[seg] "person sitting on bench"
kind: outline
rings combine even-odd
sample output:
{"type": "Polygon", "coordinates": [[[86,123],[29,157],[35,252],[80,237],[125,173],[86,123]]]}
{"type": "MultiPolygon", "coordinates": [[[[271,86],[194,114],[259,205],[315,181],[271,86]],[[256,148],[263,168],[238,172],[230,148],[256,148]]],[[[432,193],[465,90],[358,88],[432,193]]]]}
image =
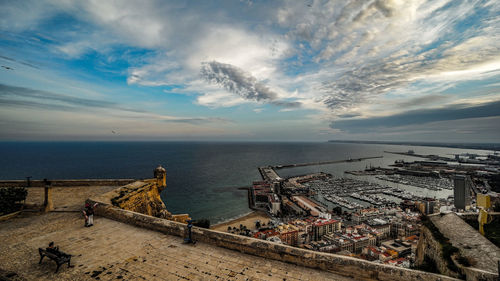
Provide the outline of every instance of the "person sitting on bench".
{"type": "Polygon", "coordinates": [[[48,247],[45,249],[39,248],[40,259],[39,264],[41,264],[44,257],[46,256],[57,263],[57,267],[55,272],[57,273],[61,265],[67,263],[69,268],[74,267],[74,265],[71,265],[71,257],[73,256],[60,251],[58,247],[54,246],[54,242],[50,242],[48,247]]]}
{"type": "Polygon", "coordinates": [[[46,248],[46,251],[55,255],[59,257],[62,257],[71,256],[63,252],[59,251],[59,247],[58,246],[54,246],[54,242],[50,242],[49,245],[50,246],[46,248]]]}

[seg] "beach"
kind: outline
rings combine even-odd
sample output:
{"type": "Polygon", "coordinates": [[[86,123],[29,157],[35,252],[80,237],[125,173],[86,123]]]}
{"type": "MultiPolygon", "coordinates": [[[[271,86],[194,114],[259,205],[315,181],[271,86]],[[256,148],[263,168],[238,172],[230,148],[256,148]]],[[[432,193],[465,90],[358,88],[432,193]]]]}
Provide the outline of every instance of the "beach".
{"type": "Polygon", "coordinates": [[[220,231],[227,232],[228,227],[234,227],[239,228],[240,224],[245,226],[251,230],[256,230],[255,222],[259,219],[261,224],[264,223],[267,225],[270,219],[269,215],[267,213],[259,211],[254,211],[246,215],[231,221],[225,222],[211,226],[210,229],[220,231]]]}

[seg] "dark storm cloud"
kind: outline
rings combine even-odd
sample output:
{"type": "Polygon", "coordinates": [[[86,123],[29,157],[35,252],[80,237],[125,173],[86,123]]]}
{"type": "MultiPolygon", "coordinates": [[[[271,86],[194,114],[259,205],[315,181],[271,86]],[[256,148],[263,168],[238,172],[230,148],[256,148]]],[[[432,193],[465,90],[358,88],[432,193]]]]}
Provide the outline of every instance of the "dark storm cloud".
{"type": "Polygon", "coordinates": [[[496,101],[480,105],[456,105],[435,109],[415,110],[389,116],[360,119],[341,120],[335,121],[330,124],[330,128],[339,129],[348,132],[360,132],[375,131],[381,128],[399,127],[403,126],[423,124],[432,122],[445,121],[473,118],[491,117],[500,116],[500,101],[496,101]]]}
{"type": "Polygon", "coordinates": [[[235,66],[228,64],[213,61],[211,62],[206,62],[202,63],[201,72],[202,77],[206,79],[210,83],[218,85],[230,92],[238,95],[247,100],[260,101],[270,103],[279,106],[291,108],[301,107],[299,102],[290,102],[277,100],[278,95],[264,84],[260,82],[250,74],[235,66]]]}

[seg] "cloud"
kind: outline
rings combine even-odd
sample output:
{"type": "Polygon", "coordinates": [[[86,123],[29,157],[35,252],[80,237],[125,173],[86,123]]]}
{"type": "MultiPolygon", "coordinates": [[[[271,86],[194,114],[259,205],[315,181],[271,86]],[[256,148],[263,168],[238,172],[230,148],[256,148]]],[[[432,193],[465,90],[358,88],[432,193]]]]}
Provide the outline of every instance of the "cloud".
{"type": "Polygon", "coordinates": [[[0,55],[0,59],[2,59],[13,62],[16,62],[23,65],[31,67],[37,69],[39,69],[39,67],[31,63],[26,62],[17,60],[13,58],[8,57],[0,55]]]}
{"type": "Polygon", "coordinates": [[[229,64],[220,63],[215,61],[207,62],[202,63],[201,74],[208,82],[220,85],[230,92],[237,94],[246,99],[260,101],[273,100],[277,98],[277,94],[269,89],[269,88],[262,83],[257,81],[256,78],[245,72],[241,69],[229,64]]]}
{"type": "Polygon", "coordinates": [[[405,108],[425,105],[429,105],[436,104],[445,100],[449,100],[450,99],[449,95],[448,97],[443,95],[424,95],[426,96],[417,97],[409,99],[404,101],[398,102],[395,104],[399,107],[405,108]]]}
{"type": "MultiPolygon", "coordinates": [[[[282,27],[289,29],[287,36],[301,46],[311,46],[296,50],[301,64],[311,65],[311,61],[322,71],[329,70],[331,74],[314,81],[305,81],[301,84],[309,84],[314,87],[308,90],[317,92],[314,98],[315,102],[324,104],[329,111],[335,114],[343,114],[361,105],[370,103],[379,96],[400,91],[417,82],[428,81],[450,88],[460,81],[482,79],[498,74],[500,57],[500,21],[493,15],[499,12],[499,6],[490,1],[476,2],[436,1],[366,1],[314,2],[310,9],[304,9],[303,4],[290,1],[280,8],[276,18],[282,27]]],[[[425,93],[425,87],[420,87],[420,94],[425,93]]]]}
{"type": "Polygon", "coordinates": [[[197,124],[216,123],[233,123],[233,121],[229,119],[225,118],[201,117],[190,118],[186,117],[177,117],[175,118],[165,119],[161,121],[168,122],[186,123],[193,124],[197,124]]]}
{"type": "Polygon", "coordinates": [[[345,114],[341,114],[337,116],[340,118],[352,118],[361,116],[361,114],[357,113],[347,113],[345,114]]]}
{"type": "Polygon", "coordinates": [[[71,96],[59,94],[33,89],[0,84],[0,98],[2,98],[0,105],[7,106],[11,106],[15,105],[19,106],[36,107],[43,107],[47,109],[68,110],[77,110],[81,108],[110,108],[136,112],[145,112],[132,109],[123,108],[116,103],[102,100],[96,100],[71,96]]]}
{"type": "Polygon", "coordinates": [[[425,109],[415,110],[388,116],[359,119],[339,120],[331,122],[330,127],[334,129],[339,129],[346,132],[358,132],[369,131],[373,132],[385,128],[393,128],[411,125],[416,125],[442,121],[449,121],[474,118],[495,117],[500,116],[500,101],[496,101],[479,105],[462,104],[458,105],[451,105],[443,108],[425,109]]]}
{"type": "Polygon", "coordinates": [[[146,119],[165,122],[198,124],[205,123],[228,123],[233,122],[227,118],[209,117],[183,117],[155,114],[144,110],[126,107],[120,104],[103,100],[89,99],[54,93],[46,91],[0,84],[0,107],[9,108],[25,108],[39,110],[60,111],[73,112],[78,111],[88,113],[89,111],[102,110],[108,115],[122,116],[127,118],[146,119]]]}
{"type": "MultiPolygon", "coordinates": [[[[155,0],[133,1],[84,1],[56,0],[36,1],[7,1],[0,12],[0,30],[6,39],[0,46],[7,61],[41,61],[46,69],[51,66],[60,73],[87,78],[98,84],[104,69],[116,74],[107,85],[116,85],[125,79],[131,89],[157,90],[189,96],[177,96],[188,113],[196,112],[200,105],[230,115],[221,107],[274,105],[283,108],[271,114],[299,108],[298,115],[325,126],[337,117],[361,121],[360,117],[403,114],[407,111],[433,107],[447,108],[450,100],[465,100],[476,104],[486,99],[498,100],[499,94],[493,90],[488,93],[470,87],[500,78],[500,6],[495,0],[473,1],[388,0],[290,1],[262,2],[228,1],[219,6],[208,0],[199,3],[169,2],[155,0]],[[87,77],[83,72],[92,72],[87,77]]],[[[121,114],[131,113],[120,101],[126,94],[118,93],[106,104],[79,96],[80,100],[59,96],[48,96],[50,101],[27,95],[26,91],[16,99],[1,97],[5,105],[70,111],[74,108],[102,109],[109,108],[121,114]]],[[[222,120],[187,116],[186,122],[217,122],[222,120]]],[[[2,82],[7,83],[16,74],[13,70],[2,82]]],[[[38,82],[50,84],[45,76],[39,75],[38,82]]],[[[137,92],[137,99],[150,95],[137,92]]]]}
{"type": "Polygon", "coordinates": [[[230,92],[238,95],[244,99],[259,102],[267,102],[277,106],[292,108],[300,107],[300,102],[278,101],[278,94],[265,85],[250,74],[235,66],[214,61],[202,63],[201,72],[201,76],[210,83],[218,85],[230,92]]]}
{"type": "Polygon", "coordinates": [[[468,143],[475,142],[480,143],[484,142],[493,143],[497,143],[500,138],[500,131],[497,129],[500,122],[500,117],[493,117],[473,118],[443,121],[439,121],[422,124],[418,124],[396,127],[390,127],[380,128],[376,131],[366,130],[351,132],[348,133],[336,130],[329,132],[330,138],[350,140],[372,140],[385,141],[389,140],[393,141],[447,142],[452,143],[457,142],[468,143]]]}

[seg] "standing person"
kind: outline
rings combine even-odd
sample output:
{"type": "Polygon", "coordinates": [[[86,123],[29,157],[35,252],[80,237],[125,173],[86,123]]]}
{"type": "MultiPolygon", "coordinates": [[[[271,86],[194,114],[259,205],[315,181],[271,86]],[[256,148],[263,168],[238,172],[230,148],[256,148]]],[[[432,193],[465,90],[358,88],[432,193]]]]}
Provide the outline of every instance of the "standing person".
{"type": "Polygon", "coordinates": [[[98,204],[99,203],[95,203],[94,205],[89,204],[91,203],[86,203],[84,208],[83,213],[85,217],[85,227],[88,227],[93,226],[93,221],[94,209],[98,204]]]}

